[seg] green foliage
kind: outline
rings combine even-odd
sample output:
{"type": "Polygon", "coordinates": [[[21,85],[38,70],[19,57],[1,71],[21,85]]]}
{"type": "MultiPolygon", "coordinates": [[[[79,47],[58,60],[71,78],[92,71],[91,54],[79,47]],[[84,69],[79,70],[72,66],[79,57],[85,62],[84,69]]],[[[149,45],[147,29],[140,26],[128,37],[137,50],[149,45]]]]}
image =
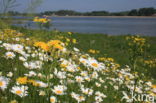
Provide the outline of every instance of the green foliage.
{"type": "Polygon", "coordinates": [[[155,9],[151,7],[152,8],[141,8],[137,10],[138,9],[134,9],[132,10],[127,14],[130,16],[151,16],[156,13],[156,9],[155,9]]]}
{"type": "Polygon", "coordinates": [[[130,11],[116,12],[100,11],[84,12],[84,13],[71,10],[67,10],[51,11],[46,11],[39,14],[40,15],[51,15],[66,16],[66,15],[73,16],[151,16],[156,13],[156,9],[151,7],[152,8],[141,8],[137,10],[138,9],[134,9],[130,11]]]}

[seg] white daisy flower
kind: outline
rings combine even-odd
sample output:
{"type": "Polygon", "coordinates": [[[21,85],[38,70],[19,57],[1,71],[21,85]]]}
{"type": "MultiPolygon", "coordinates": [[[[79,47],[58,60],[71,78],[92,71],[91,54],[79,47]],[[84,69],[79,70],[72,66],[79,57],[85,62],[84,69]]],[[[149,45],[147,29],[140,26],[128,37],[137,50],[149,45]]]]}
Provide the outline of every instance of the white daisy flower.
{"type": "Polygon", "coordinates": [[[84,82],[84,78],[81,77],[81,76],[76,76],[75,79],[77,80],[75,81],[79,83],[84,82]]]}
{"type": "Polygon", "coordinates": [[[39,91],[39,95],[41,96],[45,96],[46,95],[45,91],[39,91]]]}
{"type": "Polygon", "coordinates": [[[48,87],[48,84],[41,81],[35,81],[38,85],[39,83],[39,87],[43,87],[44,88],[48,87]]]}
{"type": "Polygon", "coordinates": [[[9,82],[9,79],[5,77],[1,76],[0,77],[0,89],[4,90],[5,89],[6,89],[9,82]]]}
{"type": "Polygon", "coordinates": [[[73,92],[71,94],[72,98],[73,98],[79,102],[77,103],[85,101],[85,97],[82,95],[77,94],[73,92]]]}
{"type": "Polygon", "coordinates": [[[82,87],[81,89],[82,93],[83,93],[89,96],[93,94],[93,90],[89,88],[84,88],[82,87]]]}
{"type": "Polygon", "coordinates": [[[12,71],[11,73],[10,71],[7,75],[7,77],[12,77],[13,75],[12,71]]]}
{"type": "Polygon", "coordinates": [[[56,97],[52,96],[50,98],[50,102],[53,103],[57,102],[57,101],[56,97]]]}
{"type": "Polygon", "coordinates": [[[28,87],[26,86],[14,86],[13,88],[12,86],[11,92],[21,97],[24,97],[28,95],[28,91],[27,93],[28,87]]]}
{"type": "Polygon", "coordinates": [[[23,51],[23,46],[19,44],[14,44],[16,45],[12,45],[12,50],[18,53],[24,52],[23,51]]]}
{"type": "Polygon", "coordinates": [[[20,56],[19,59],[20,60],[24,62],[28,59],[24,58],[26,57],[20,56]]]}
{"type": "Polygon", "coordinates": [[[6,57],[7,58],[11,58],[12,60],[15,56],[16,55],[12,52],[7,52],[5,53],[6,57]]]}
{"type": "Polygon", "coordinates": [[[53,92],[58,95],[64,95],[65,94],[64,91],[68,88],[62,85],[57,85],[59,86],[54,86],[54,89],[52,89],[53,92]]]}

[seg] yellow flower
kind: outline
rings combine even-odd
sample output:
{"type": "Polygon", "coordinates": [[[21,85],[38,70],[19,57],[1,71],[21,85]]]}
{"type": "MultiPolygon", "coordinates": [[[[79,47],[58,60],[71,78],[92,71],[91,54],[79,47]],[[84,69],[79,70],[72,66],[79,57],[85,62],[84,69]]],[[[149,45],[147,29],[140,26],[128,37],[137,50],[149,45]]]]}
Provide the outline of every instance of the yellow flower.
{"type": "Polygon", "coordinates": [[[65,39],[67,40],[65,41],[70,42],[70,39],[68,38],[65,39]]]}
{"type": "Polygon", "coordinates": [[[72,35],[72,32],[68,32],[69,35],[72,35]]]}
{"type": "Polygon", "coordinates": [[[63,64],[61,64],[60,67],[65,68],[69,65],[63,64]]]}
{"type": "Polygon", "coordinates": [[[63,48],[62,44],[64,44],[59,40],[52,40],[50,41],[46,44],[50,47],[57,49],[62,50],[63,48]]]}
{"type": "Polygon", "coordinates": [[[75,45],[77,43],[76,39],[73,39],[72,41],[75,45]]]}
{"type": "Polygon", "coordinates": [[[48,42],[48,46],[52,46],[57,44],[61,44],[62,42],[59,40],[52,40],[48,42]]]}
{"type": "Polygon", "coordinates": [[[152,88],[156,88],[156,85],[152,85],[152,88]]]}
{"type": "Polygon", "coordinates": [[[112,58],[107,58],[109,62],[110,61],[113,62],[115,60],[112,58]]]}
{"type": "Polygon", "coordinates": [[[18,103],[18,101],[14,100],[13,100],[8,103],[18,103]]]}
{"type": "Polygon", "coordinates": [[[31,83],[32,85],[38,87],[36,86],[40,86],[41,85],[34,80],[28,80],[28,83],[31,83]]]}
{"type": "Polygon", "coordinates": [[[28,79],[26,78],[28,77],[20,77],[15,80],[20,84],[27,84],[28,79]]]}
{"type": "Polygon", "coordinates": [[[79,67],[76,68],[79,70],[81,70],[81,68],[79,67]]]}
{"type": "Polygon", "coordinates": [[[90,49],[88,52],[92,54],[97,54],[101,52],[97,50],[96,50],[90,49]]]}
{"type": "Polygon", "coordinates": [[[91,49],[87,52],[94,54],[96,53],[96,51],[92,49],[91,49]]]}
{"type": "Polygon", "coordinates": [[[34,46],[36,47],[40,47],[42,49],[46,51],[50,50],[49,49],[48,45],[44,42],[35,42],[34,46]]]}
{"type": "Polygon", "coordinates": [[[62,46],[57,44],[57,45],[54,46],[54,48],[61,50],[63,50],[63,47],[62,46]]]}

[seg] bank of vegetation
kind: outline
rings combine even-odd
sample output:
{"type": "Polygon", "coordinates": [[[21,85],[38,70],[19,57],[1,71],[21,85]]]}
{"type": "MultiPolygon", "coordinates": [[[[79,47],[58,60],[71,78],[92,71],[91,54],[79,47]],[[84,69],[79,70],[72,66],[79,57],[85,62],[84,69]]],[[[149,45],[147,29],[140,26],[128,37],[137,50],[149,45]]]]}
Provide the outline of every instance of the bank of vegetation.
{"type": "MultiPolygon", "coordinates": [[[[38,15],[42,16],[40,15],[56,16],[154,16],[156,13],[156,9],[152,7],[149,8],[145,8],[135,9],[129,11],[113,12],[103,11],[99,11],[83,12],[79,12],[71,10],[65,10],[51,11],[47,11],[39,13],[32,14],[34,15],[38,15]]],[[[7,14],[13,16],[18,16],[16,15],[24,16],[33,15],[31,14],[26,13],[22,13],[15,11],[8,11],[7,14]]]]}

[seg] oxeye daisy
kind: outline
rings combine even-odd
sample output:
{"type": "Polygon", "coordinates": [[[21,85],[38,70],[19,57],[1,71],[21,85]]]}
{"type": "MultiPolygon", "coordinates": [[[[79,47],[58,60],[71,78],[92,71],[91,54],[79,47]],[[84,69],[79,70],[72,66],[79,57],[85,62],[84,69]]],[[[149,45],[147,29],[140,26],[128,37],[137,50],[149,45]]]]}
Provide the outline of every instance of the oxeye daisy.
{"type": "Polygon", "coordinates": [[[12,52],[7,52],[5,53],[6,57],[7,58],[11,58],[12,60],[15,56],[16,55],[12,52]]]}
{"type": "Polygon", "coordinates": [[[11,91],[12,93],[17,95],[21,97],[24,97],[28,95],[28,91],[27,93],[28,87],[26,86],[16,86],[12,87],[11,91]]]}
{"type": "Polygon", "coordinates": [[[76,82],[80,83],[84,82],[84,78],[83,78],[80,76],[76,76],[76,78],[75,76],[76,82]]]}
{"type": "Polygon", "coordinates": [[[56,97],[52,96],[51,95],[50,100],[51,103],[55,103],[57,101],[56,97]]]}
{"type": "Polygon", "coordinates": [[[77,94],[73,92],[71,93],[71,97],[78,101],[78,103],[84,101],[85,101],[85,97],[82,95],[77,94]]]}
{"type": "Polygon", "coordinates": [[[59,86],[54,86],[54,89],[52,89],[53,92],[58,95],[64,95],[64,91],[68,88],[62,85],[57,85],[59,86]]]}
{"type": "Polygon", "coordinates": [[[1,76],[0,77],[0,89],[4,90],[5,88],[6,90],[9,80],[9,79],[5,77],[1,76]]]}

